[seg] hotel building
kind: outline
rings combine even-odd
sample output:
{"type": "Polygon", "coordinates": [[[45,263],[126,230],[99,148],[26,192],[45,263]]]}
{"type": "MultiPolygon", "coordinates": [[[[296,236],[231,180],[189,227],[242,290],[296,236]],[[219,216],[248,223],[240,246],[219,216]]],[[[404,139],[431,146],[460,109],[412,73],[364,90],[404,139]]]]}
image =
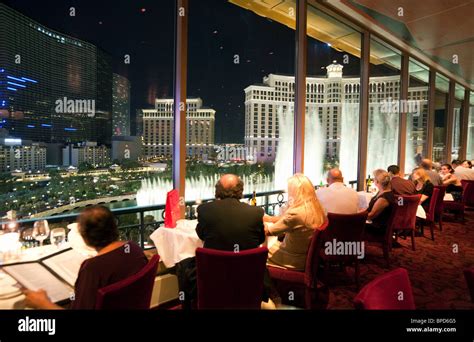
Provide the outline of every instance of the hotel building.
{"type": "MultiPolygon", "coordinates": [[[[273,161],[278,150],[279,126],[279,113],[288,113],[292,115],[295,90],[294,76],[270,74],[263,79],[263,84],[257,85],[251,85],[244,89],[245,93],[245,147],[257,149],[258,161],[273,161]]],[[[342,115],[358,115],[359,105],[360,77],[343,77],[343,66],[334,61],[331,65],[326,67],[327,73],[326,77],[306,77],[306,111],[311,119],[316,117],[321,124],[325,145],[325,154],[327,158],[338,158],[340,145],[342,115]]],[[[396,103],[399,99],[400,76],[395,76],[370,77],[369,118],[369,129],[377,125],[375,113],[379,112],[383,103],[396,103]]],[[[416,150],[417,146],[425,144],[426,137],[423,129],[426,125],[427,115],[427,86],[409,87],[409,100],[417,100],[420,105],[418,115],[409,115],[409,122],[408,126],[411,133],[410,138],[417,142],[412,149],[416,150]]]]}
{"type": "MultiPolygon", "coordinates": [[[[155,105],[155,109],[142,109],[140,115],[143,126],[143,148],[145,157],[149,158],[164,157],[172,157],[173,133],[173,99],[157,99],[155,105]]],[[[205,158],[212,154],[214,149],[215,121],[215,110],[203,107],[201,98],[186,99],[186,148],[188,157],[205,158]]]]}

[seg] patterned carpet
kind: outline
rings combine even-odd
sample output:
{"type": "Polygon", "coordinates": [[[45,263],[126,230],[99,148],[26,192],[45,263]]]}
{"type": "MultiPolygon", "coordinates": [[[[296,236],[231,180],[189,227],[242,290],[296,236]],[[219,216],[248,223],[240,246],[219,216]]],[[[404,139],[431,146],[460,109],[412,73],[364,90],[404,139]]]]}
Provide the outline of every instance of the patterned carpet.
{"type": "MultiPolygon", "coordinates": [[[[474,265],[474,211],[466,211],[466,223],[455,222],[453,215],[446,214],[442,233],[438,227],[435,231],[435,241],[429,240],[429,229],[425,229],[425,237],[416,237],[416,251],[411,250],[411,238],[398,240],[402,247],[391,249],[390,269],[386,267],[381,248],[374,246],[366,246],[366,256],[361,265],[361,288],[368,282],[388,271],[398,267],[402,267],[408,270],[417,309],[474,309],[474,303],[470,302],[469,292],[462,272],[466,268],[474,265]],[[458,247],[458,253],[453,252],[456,243],[458,247]]],[[[337,267],[331,269],[326,275],[326,281],[330,288],[328,309],[353,309],[353,299],[357,293],[352,267],[347,267],[343,272],[337,267]]]]}

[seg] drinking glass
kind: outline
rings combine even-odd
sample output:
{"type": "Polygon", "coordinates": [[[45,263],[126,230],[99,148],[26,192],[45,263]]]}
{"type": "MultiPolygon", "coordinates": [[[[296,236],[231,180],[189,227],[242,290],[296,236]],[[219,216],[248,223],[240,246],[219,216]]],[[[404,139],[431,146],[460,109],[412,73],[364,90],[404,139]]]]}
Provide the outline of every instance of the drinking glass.
{"type": "Polygon", "coordinates": [[[48,238],[50,231],[48,223],[46,220],[39,220],[34,223],[34,227],[33,230],[32,235],[34,239],[40,242],[40,246],[43,246],[43,242],[48,238]]]}
{"type": "Polygon", "coordinates": [[[51,243],[57,247],[58,248],[65,242],[66,234],[66,232],[64,228],[55,228],[51,230],[50,237],[51,243]]]}

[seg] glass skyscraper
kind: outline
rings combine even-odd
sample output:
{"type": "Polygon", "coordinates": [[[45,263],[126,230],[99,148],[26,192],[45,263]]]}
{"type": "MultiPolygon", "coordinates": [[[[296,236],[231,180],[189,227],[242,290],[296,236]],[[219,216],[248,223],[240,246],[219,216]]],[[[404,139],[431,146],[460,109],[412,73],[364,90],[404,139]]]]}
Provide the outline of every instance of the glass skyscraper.
{"type": "Polygon", "coordinates": [[[93,44],[71,37],[48,28],[7,6],[0,3],[0,79],[0,135],[48,143],[73,143],[85,141],[95,141],[101,144],[109,144],[112,133],[111,121],[112,109],[112,73],[111,58],[93,44]]]}
{"type": "Polygon", "coordinates": [[[113,74],[113,117],[112,115],[113,135],[116,136],[130,136],[130,83],[128,79],[122,76],[117,74],[113,74]]]}

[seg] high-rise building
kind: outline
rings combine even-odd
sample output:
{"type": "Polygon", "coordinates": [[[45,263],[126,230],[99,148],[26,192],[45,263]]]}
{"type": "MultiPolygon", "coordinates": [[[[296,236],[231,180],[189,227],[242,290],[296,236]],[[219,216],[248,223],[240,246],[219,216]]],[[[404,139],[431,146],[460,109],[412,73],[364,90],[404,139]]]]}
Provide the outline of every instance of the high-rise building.
{"type": "MultiPolygon", "coordinates": [[[[244,89],[245,93],[245,147],[256,149],[258,161],[273,161],[278,150],[279,134],[279,114],[284,113],[293,115],[294,106],[295,80],[293,76],[270,74],[263,79],[263,84],[257,85],[251,85],[244,89]]],[[[310,119],[318,120],[321,126],[318,132],[322,133],[325,145],[324,152],[326,156],[339,156],[342,115],[358,115],[359,105],[360,77],[343,77],[342,66],[335,61],[330,65],[326,67],[327,73],[326,77],[306,77],[306,112],[310,119]]],[[[382,103],[386,100],[388,106],[399,101],[400,77],[394,76],[370,77],[369,116],[369,129],[373,129],[377,125],[375,112],[380,109],[382,103]]],[[[426,142],[425,130],[427,117],[427,86],[409,87],[409,100],[417,101],[422,104],[418,115],[410,115],[410,120],[408,124],[409,138],[415,142],[413,149],[416,150],[426,142]]]]}
{"type": "Polygon", "coordinates": [[[84,143],[73,145],[72,144],[67,146],[63,149],[63,166],[79,166],[82,164],[88,164],[95,167],[100,167],[109,165],[111,162],[110,153],[110,149],[103,145],[98,146],[96,142],[84,142],[84,143]]]}
{"type": "Polygon", "coordinates": [[[50,29],[7,6],[0,3],[0,75],[0,129],[4,130],[12,137],[32,140],[47,143],[72,143],[90,140],[109,144],[111,135],[112,89],[112,72],[110,56],[92,44],[50,29]]]}
{"type": "MultiPolygon", "coordinates": [[[[173,99],[156,99],[155,109],[145,109],[141,110],[143,123],[143,137],[144,153],[147,158],[159,157],[172,157],[173,135],[173,99]]],[[[202,107],[202,101],[200,98],[186,100],[186,147],[188,156],[201,158],[212,154],[214,147],[214,138],[215,110],[202,107]]]]}
{"type": "Polygon", "coordinates": [[[113,136],[130,136],[130,84],[128,79],[120,75],[113,73],[113,114],[112,118],[113,136]]]}
{"type": "Polygon", "coordinates": [[[27,171],[35,171],[44,170],[46,165],[46,148],[45,144],[39,143],[35,143],[16,138],[6,138],[0,140],[0,172],[13,172],[19,170],[24,172],[27,171]]]}
{"type": "Polygon", "coordinates": [[[142,154],[142,144],[141,137],[133,136],[113,136],[112,139],[111,157],[113,162],[117,161],[122,162],[128,160],[132,161],[136,161],[141,158],[142,154]]]}

